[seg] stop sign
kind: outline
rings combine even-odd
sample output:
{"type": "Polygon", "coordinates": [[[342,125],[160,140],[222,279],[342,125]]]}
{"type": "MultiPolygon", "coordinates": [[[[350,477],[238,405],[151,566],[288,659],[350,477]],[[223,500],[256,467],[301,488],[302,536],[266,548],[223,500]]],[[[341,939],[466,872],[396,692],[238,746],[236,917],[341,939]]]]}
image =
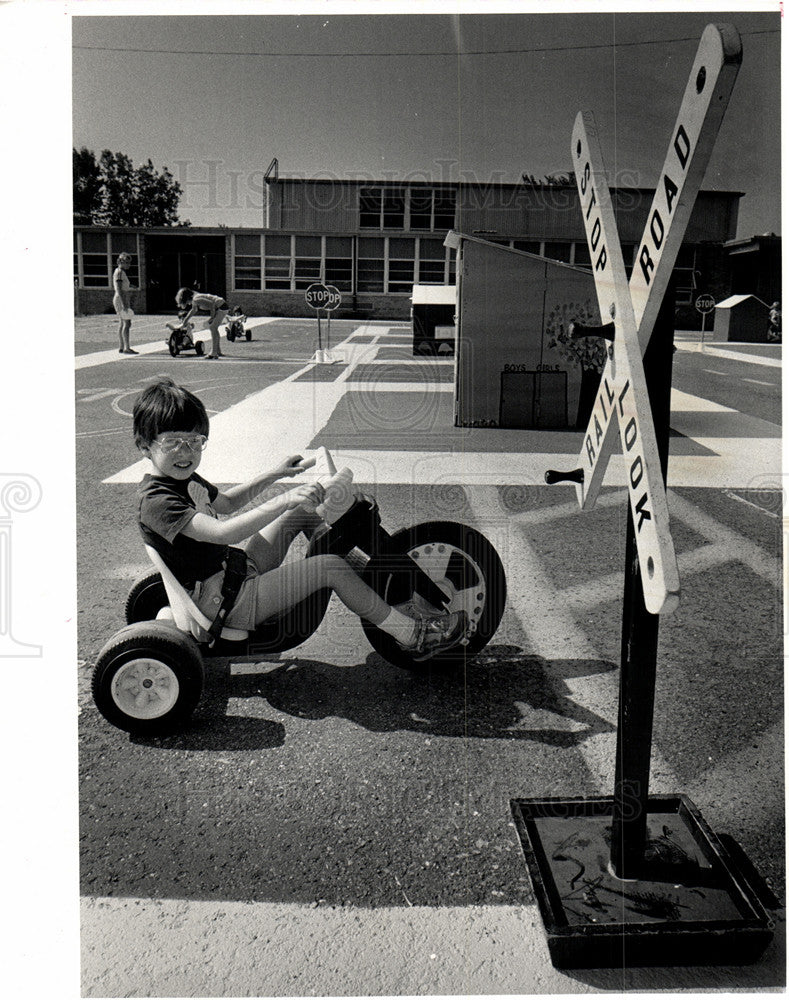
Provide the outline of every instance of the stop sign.
{"type": "Polygon", "coordinates": [[[306,290],[305,297],[307,304],[316,309],[324,309],[330,311],[337,309],[341,302],[341,295],[338,289],[334,286],[328,286],[321,283],[313,283],[306,290]]]}
{"type": "Polygon", "coordinates": [[[695,302],[695,307],[700,313],[705,314],[711,312],[715,307],[715,300],[713,296],[705,293],[698,296],[695,302]]]}

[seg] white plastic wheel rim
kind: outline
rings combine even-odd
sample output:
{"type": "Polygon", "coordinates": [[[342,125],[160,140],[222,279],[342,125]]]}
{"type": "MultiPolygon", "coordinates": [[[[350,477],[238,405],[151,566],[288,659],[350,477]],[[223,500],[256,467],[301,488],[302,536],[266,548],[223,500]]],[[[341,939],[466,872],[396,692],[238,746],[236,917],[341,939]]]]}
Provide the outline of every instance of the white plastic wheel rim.
{"type": "Polygon", "coordinates": [[[409,550],[410,556],[450,600],[446,608],[449,613],[465,609],[471,626],[476,627],[484,611],[487,594],[486,580],[477,562],[464,550],[445,542],[430,542],[415,547],[409,550]],[[473,586],[459,591],[446,577],[446,571],[452,557],[456,552],[477,576],[478,582],[473,586]]]}
{"type": "Polygon", "coordinates": [[[111,693],[114,704],[128,717],[140,720],[159,719],[172,709],[178,698],[180,687],[176,674],[169,666],[159,660],[143,657],[127,661],[116,673],[111,686],[111,693]]]}

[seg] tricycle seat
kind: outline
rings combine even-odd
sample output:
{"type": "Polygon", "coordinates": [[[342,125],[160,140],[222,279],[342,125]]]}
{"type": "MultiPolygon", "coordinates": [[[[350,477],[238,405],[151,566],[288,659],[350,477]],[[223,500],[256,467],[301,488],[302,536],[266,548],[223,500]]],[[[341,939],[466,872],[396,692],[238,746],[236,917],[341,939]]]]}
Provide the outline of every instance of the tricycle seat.
{"type": "MultiPolygon", "coordinates": [[[[212,622],[196,605],[189,594],[166,565],[158,552],[151,546],[145,545],[146,552],[161,576],[170,606],[162,609],[156,618],[172,620],[178,629],[191,635],[199,642],[208,641],[212,622]]],[[[221,638],[231,640],[242,640],[248,637],[248,631],[224,626],[221,632],[221,638]]]]}

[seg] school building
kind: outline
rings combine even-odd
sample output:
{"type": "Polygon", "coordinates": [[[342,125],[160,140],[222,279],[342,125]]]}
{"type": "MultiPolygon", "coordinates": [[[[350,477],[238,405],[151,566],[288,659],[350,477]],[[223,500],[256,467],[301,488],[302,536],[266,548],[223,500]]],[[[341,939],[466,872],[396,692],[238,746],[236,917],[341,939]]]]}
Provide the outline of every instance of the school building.
{"type": "MultiPolygon", "coordinates": [[[[138,290],[133,301],[137,313],[174,313],[174,296],[181,285],[218,293],[250,315],[313,316],[303,296],[308,285],[319,281],[336,286],[344,297],[336,316],[408,320],[414,284],[454,285],[456,253],[443,243],[449,230],[561,262],[591,268],[575,183],[556,185],[525,183],[447,183],[310,179],[282,176],[275,172],[267,177],[264,228],[184,227],[143,229],[74,227],[75,308],[83,315],[111,311],[111,278],[118,252],[131,253],[130,281],[138,290]]],[[[701,315],[694,309],[695,296],[704,291],[719,301],[731,293],[732,273],[730,250],[735,239],[740,191],[702,191],[697,199],[675,269],[678,328],[699,328],[701,315]]],[[[611,190],[626,263],[632,267],[653,195],[652,189],[623,187],[611,190]]]]}

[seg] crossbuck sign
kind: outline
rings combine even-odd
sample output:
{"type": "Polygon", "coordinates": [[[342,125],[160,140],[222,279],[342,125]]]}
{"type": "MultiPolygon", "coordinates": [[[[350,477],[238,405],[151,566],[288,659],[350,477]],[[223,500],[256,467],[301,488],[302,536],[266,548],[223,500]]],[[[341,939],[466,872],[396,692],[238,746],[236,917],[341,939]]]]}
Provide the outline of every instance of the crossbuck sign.
{"type": "Polygon", "coordinates": [[[613,446],[612,424],[618,423],[646,606],[652,614],[671,613],[679,604],[679,577],[669,526],[668,511],[642,361],[730,95],[741,60],[741,45],[737,31],[726,25],[709,25],[702,35],[629,282],[627,278],[593,116],[590,112],[578,113],[572,137],[572,156],[594,274],[599,308],[603,323],[614,322],[614,346],[607,362],[580,454],[581,477],[577,487],[579,502],[584,510],[595,503],[613,446]]]}

